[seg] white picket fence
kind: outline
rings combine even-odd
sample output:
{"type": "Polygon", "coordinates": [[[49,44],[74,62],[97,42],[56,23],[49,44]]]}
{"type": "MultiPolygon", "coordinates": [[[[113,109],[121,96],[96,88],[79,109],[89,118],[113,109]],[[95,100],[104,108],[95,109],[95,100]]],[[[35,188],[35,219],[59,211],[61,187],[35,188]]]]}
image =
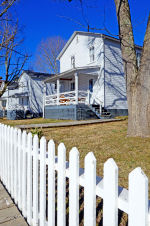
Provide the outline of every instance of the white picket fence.
{"type": "Polygon", "coordinates": [[[47,148],[46,140],[43,136],[41,139],[39,148],[39,141],[36,134],[33,139],[31,134],[12,127],[0,124],[0,178],[3,183],[22,212],[23,216],[26,218],[29,225],[38,225],[42,226],[46,225],[51,226],[55,226],[55,220],[57,217],[57,226],[66,226],[66,178],[69,178],[69,226],[75,226],[79,225],[79,185],[84,187],[84,226],[96,226],[96,196],[103,198],[103,226],[118,226],[118,208],[128,214],[128,226],[145,226],[150,225],[150,215],[148,211],[148,180],[147,178],[140,168],[137,168],[129,174],[129,191],[125,189],[118,187],[118,168],[113,159],[108,159],[104,165],[104,175],[103,179],[96,176],[96,160],[92,152],[88,153],[85,158],[85,170],[79,168],[79,153],[76,147],[69,152],[69,164],[66,160],[66,148],[62,142],[58,147],[58,157],[55,156],[55,145],[53,140],[49,140],[47,148]],[[46,183],[48,183],[48,216],[46,219],[46,183]],[[57,200],[55,200],[55,173],[57,170],[57,200]],[[55,216],[55,201],[57,201],[57,216],[55,216]],[[48,172],[48,180],[46,180],[46,175],[48,172]]]}

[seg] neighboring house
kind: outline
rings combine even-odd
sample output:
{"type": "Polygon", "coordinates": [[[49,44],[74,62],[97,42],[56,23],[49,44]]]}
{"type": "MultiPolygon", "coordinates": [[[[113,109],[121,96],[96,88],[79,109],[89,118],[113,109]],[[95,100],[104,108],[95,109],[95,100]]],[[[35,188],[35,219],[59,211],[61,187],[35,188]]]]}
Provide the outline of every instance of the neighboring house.
{"type": "MultiPolygon", "coordinates": [[[[45,88],[44,81],[45,79],[50,77],[51,75],[52,74],[42,73],[36,72],[28,70],[24,70],[18,80],[16,80],[10,84],[7,88],[7,89],[1,98],[1,101],[2,109],[7,112],[8,119],[10,117],[9,112],[16,111],[14,110],[22,111],[24,114],[24,118],[26,114],[33,114],[34,116],[38,116],[42,115],[43,111],[43,96],[45,92],[45,88]]],[[[47,92],[46,94],[48,95],[52,93],[50,84],[47,84],[46,87],[47,92]]]]}
{"type": "MultiPolygon", "coordinates": [[[[128,111],[127,109],[126,84],[122,58],[119,40],[106,35],[88,32],[75,31],[60,53],[57,58],[60,62],[60,73],[56,75],[52,76],[45,80],[45,84],[51,83],[55,83],[55,93],[52,95],[46,96],[45,101],[45,118],[54,118],[75,119],[98,118],[102,117],[103,114],[114,116],[123,115],[127,115],[128,111]]],[[[136,50],[138,65],[140,59],[141,47],[136,46],[136,50]]]]}

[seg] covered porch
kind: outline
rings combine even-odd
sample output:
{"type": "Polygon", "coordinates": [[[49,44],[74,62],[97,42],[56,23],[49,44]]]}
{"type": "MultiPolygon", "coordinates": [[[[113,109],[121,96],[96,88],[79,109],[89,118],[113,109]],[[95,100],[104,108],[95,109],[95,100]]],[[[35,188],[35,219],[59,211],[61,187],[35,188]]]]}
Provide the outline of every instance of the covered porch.
{"type": "MultiPolygon", "coordinates": [[[[100,118],[102,107],[102,103],[99,98],[95,95],[98,88],[98,84],[99,66],[91,66],[93,67],[75,68],[53,76],[45,80],[45,84],[50,82],[52,87],[52,95],[46,95],[46,90],[44,91],[45,93],[43,103],[43,117],[47,118],[64,119],[70,119],[77,120],[95,118],[100,118]],[[98,107],[96,113],[94,106],[98,107]]],[[[46,85],[45,88],[46,89],[46,85]]]]}
{"type": "MultiPolygon", "coordinates": [[[[52,77],[45,80],[45,83],[51,83],[53,92],[52,94],[47,96],[45,94],[44,99],[44,104],[45,106],[50,105],[68,105],[89,104],[93,104],[95,102],[93,92],[95,88],[96,90],[96,84],[98,76],[99,68],[100,67],[85,67],[83,68],[74,68],[71,70],[52,76],[52,77]]],[[[100,104],[100,101],[99,103],[96,104],[100,104]]]]}

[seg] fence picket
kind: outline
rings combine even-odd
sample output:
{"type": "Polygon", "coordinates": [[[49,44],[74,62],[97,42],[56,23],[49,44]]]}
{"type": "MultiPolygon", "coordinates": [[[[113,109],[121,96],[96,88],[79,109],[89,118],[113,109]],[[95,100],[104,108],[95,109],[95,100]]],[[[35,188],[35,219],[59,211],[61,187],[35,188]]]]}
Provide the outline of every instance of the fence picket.
{"type": "Polygon", "coordinates": [[[13,152],[14,148],[13,150],[14,146],[14,130],[12,126],[11,128],[11,196],[14,197],[13,195],[14,187],[14,156],[13,152]]]}
{"type": "Polygon", "coordinates": [[[2,147],[4,148],[1,149],[2,155],[2,174],[1,179],[3,182],[4,184],[4,164],[5,166],[4,161],[4,153],[5,149],[4,140],[4,125],[2,125],[1,130],[1,139],[2,147]]]}
{"type": "Polygon", "coordinates": [[[39,185],[38,180],[39,182],[38,177],[38,149],[39,151],[38,137],[36,134],[33,139],[33,226],[37,226],[38,224],[38,196],[39,185]]]}
{"type": "Polygon", "coordinates": [[[30,133],[28,133],[27,138],[27,221],[29,225],[31,224],[32,220],[32,134],[30,133]]]}
{"type": "Polygon", "coordinates": [[[20,128],[18,131],[18,205],[20,209],[21,211],[22,209],[22,134],[20,128]]]}
{"type": "Polygon", "coordinates": [[[134,169],[129,175],[129,226],[147,226],[148,224],[148,179],[143,172],[139,166],[138,168],[134,169]]]}
{"type": "Polygon", "coordinates": [[[6,186],[7,180],[7,169],[6,171],[7,167],[7,154],[6,156],[7,150],[7,138],[6,140],[7,136],[7,127],[5,124],[4,137],[5,135],[4,140],[4,154],[5,168],[4,166],[5,170],[5,174],[4,178],[5,176],[4,181],[5,186],[6,186]]]}
{"type": "Polygon", "coordinates": [[[58,182],[57,193],[58,197],[57,204],[57,225],[60,226],[66,226],[66,178],[65,174],[66,166],[66,149],[63,143],[60,143],[58,147],[58,182]]]}
{"type": "Polygon", "coordinates": [[[53,140],[50,140],[48,144],[48,226],[52,226],[55,225],[55,145],[53,140]]]}
{"type": "Polygon", "coordinates": [[[104,195],[103,218],[103,225],[106,226],[110,225],[113,226],[117,226],[118,224],[118,205],[117,207],[118,199],[118,168],[116,164],[113,159],[109,159],[105,162],[104,167],[104,195]]]}
{"type": "Polygon", "coordinates": [[[7,145],[7,186],[6,186],[9,193],[10,193],[10,153],[9,152],[10,148],[9,150],[10,144],[9,146],[10,142],[10,126],[8,126],[7,129],[7,140],[8,138],[7,145]]]}
{"type": "Polygon", "coordinates": [[[78,148],[72,148],[72,149],[69,154],[69,211],[69,225],[72,226],[78,226],[79,224],[79,153],[77,149],[78,148]]]}
{"type": "Polygon", "coordinates": [[[87,226],[95,226],[96,224],[96,160],[94,154],[91,152],[90,152],[86,155],[85,160],[85,178],[84,195],[84,225],[87,226]]]}
{"type": "MultiPolygon", "coordinates": [[[[6,139],[6,185],[5,185],[8,191],[8,143],[6,139]]],[[[8,139],[8,126],[6,126],[6,136],[8,139]]]]}
{"type": "Polygon", "coordinates": [[[40,226],[45,226],[46,214],[46,166],[45,162],[46,154],[46,140],[43,136],[40,141],[40,226]]]}
{"type": "Polygon", "coordinates": [[[17,149],[17,141],[18,143],[17,137],[18,139],[17,132],[18,132],[16,128],[14,130],[14,142],[15,140],[14,145],[14,198],[16,203],[17,203],[18,197],[18,181],[17,172],[18,170],[17,171],[18,166],[18,162],[17,160],[18,156],[17,149]]]}
{"type": "Polygon", "coordinates": [[[26,153],[27,145],[27,136],[26,131],[23,131],[22,136],[22,210],[24,217],[27,217],[27,207],[26,209],[27,205],[27,157],[26,153]]]}

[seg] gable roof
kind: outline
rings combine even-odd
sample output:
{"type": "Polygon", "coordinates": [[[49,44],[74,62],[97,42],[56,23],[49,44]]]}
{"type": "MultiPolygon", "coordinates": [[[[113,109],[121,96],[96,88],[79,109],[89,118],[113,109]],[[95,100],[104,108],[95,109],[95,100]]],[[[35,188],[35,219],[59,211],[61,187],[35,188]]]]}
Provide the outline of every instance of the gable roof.
{"type": "Polygon", "coordinates": [[[40,78],[42,80],[46,80],[44,79],[48,78],[54,74],[39,72],[37,72],[29,70],[24,70],[21,75],[25,72],[27,75],[28,73],[28,77],[29,76],[33,79],[40,78]]]}
{"type": "MultiPolygon", "coordinates": [[[[115,38],[111,36],[100,33],[89,32],[81,31],[75,31],[69,39],[66,44],[57,57],[57,60],[59,60],[70,44],[74,38],[75,36],[79,34],[80,35],[92,36],[96,36],[106,39],[111,40],[116,42],[120,42],[119,38],[115,38]]],[[[138,45],[135,45],[135,47],[141,49],[142,47],[138,45]]]]}

